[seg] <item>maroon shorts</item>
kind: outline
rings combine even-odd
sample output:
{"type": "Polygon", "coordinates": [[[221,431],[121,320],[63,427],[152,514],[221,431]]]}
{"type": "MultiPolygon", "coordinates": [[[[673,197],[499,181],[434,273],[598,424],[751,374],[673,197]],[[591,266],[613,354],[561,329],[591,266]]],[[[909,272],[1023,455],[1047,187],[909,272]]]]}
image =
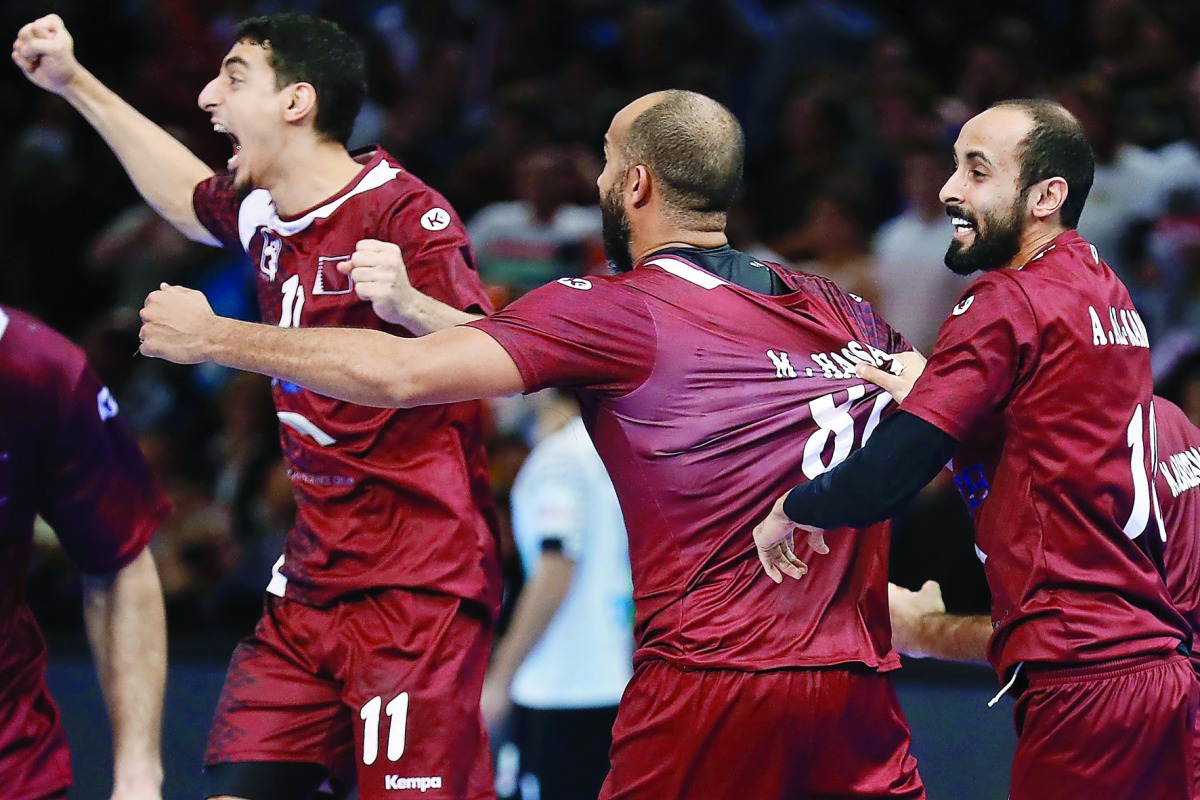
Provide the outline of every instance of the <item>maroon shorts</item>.
{"type": "Polygon", "coordinates": [[[648,800],[752,797],[761,800],[776,798],[926,798],[915,759],[910,753],[910,735],[890,679],[863,666],[749,672],[729,670],[682,670],[659,660],[639,664],[621,702],[613,732],[610,772],[599,797],[603,800],[648,800]]]}
{"type": "Polygon", "coordinates": [[[46,651],[43,639],[30,610],[22,605],[18,610],[11,626],[0,643],[0,708],[0,796],[34,800],[62,797],[71,783],[71,771],[66,739],[61,724],[59,712],[50,695],[45,681],[46,651]]]}
{"type": "Polygon", "coordinates": [[[1106,800],[1179,800],[1193,797],[1195,717],[1200,688],[1189,661],[1180,654],[1116,660],[1092,667],[1028,672],[1028,687],[1019,696],[1014,711],[1018,737],[1012,772],[1010,800],[1059,800],[1079,798],[1106,800]]]}
{"type": "Polygon", "coordinates": [[[322,609],[271,596],[256,631],[235,650],[212,724],[205,764],[269,761],[318,763],[341,783],[357,783],[362,800],[397,797],[397,791],[415,790],[421,797],[469,800],[494,796],[487,736],[480,717],[479,698],[491,643],[491,626],[482,613],[472,614],[468,605],[455,597],[391,590],[322,609]]]}

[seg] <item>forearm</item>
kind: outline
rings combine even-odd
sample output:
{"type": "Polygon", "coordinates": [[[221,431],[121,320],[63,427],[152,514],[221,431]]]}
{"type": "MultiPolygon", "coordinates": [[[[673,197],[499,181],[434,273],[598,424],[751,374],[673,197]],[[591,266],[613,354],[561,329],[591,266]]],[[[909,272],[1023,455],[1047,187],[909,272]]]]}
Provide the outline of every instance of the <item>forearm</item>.
{"type": "Polygon", "coordinates": [[[317,393],[365,406],[400,407],[446,401],[440,398],[423,397],[413,379],[418,359],[413,351],[421,348],[413,340],[365,329],[317,328],[289,329],[216,317],[202,352],[205,359],[232,368],[262,374],[294,383],[317,393]]]}
{"type": "Polygon", "coordinates": [[[489,671],[488,679],[508,687],[518,669],[543,635],[557,611],[569,587],[574,567],[570,560],[560,555],[547,555],[542,558],[537,571],[523,589],[516,606],[508,631],[497,645],[489,671]]]}
{"type": "Polygon", "coordinates": [[[783,509],[791,521],[824,529],[844,527],[863,527],[889,518],[902,510],[911,500],[944,466],[956,448],[955,440],[928,423],[899,410],[880,424],[866,445],[839,465],[789,492],[783,509]]]}
{"type": "Polygon", "coordinates": [[[913,620],[905,634],[896,636],[895,646],[901,653],[950,661],[986,664],[986,652],[992,629],[990,618],[986,615],[972,615],[962,616],[943,613],[930,613],[913,620]]]}
{"type": "Polygon", "coordinates": [[[484,315],[462,311],[421,292],[413,290],[403,311],[404,317],[402,324],[415,335],[424,335],[440,331],[482,318],[484,315]]]}
{"type": "Polygon", "coordinates": [[[87,71],[81,68],[62,95],[100,134],[116,155],[140,194],[157,212],[190,239],[212,245],[220,244],[200,223],[192,207],[192,192],[198,183],[213,175],[213,171],[182,144],[163,129],[140,113],[87,71]]]}
{"type": "Polygon", "coordinates": [[[161,740],[162,709],[166,669],[166,636],[162,592],[150,550],[144,550],[135,560],[112,576],[84,578],[84,620],[113,734],[114,790],[135,786],[160,788],[162,780],[161,740]]]}

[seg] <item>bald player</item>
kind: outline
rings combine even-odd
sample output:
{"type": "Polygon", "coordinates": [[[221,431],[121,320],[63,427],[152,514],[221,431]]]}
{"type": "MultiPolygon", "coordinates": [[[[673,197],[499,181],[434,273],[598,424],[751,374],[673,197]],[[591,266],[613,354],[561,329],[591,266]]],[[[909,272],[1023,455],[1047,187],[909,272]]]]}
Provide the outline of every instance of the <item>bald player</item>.
{"type": "Polygon", "coordinates": [[[899,665],[888,632],[886,589],[888,527],[876,524],[845,538],[857,543],[829,554],[829,570],[780,591],[760,576],[750,533],[756,510],[781,491],[843,459],[869,436],[891,398],[852,373],[854,359],[882,365],[908,345],[861,301],[822,278],[759,262],[729,247],[723,228],[742,172],[743,140],[739,123],[725,107],[697,93],[670,91],[644,96],[617,113],[605,137],[606,166],[598,179],[606,249],[616,275],[563,279],[536,290],[490,318],[414,340],[355,330],[288,330],[216,318],[200,294],[172,286],[150,295],[143,313],[143,351],[178,362],[213,361],[290,380],[322,394],[368,405],[408,406],[566,387],[577,390],[586,426],[617,489],[628,529],[638,643],[634,674],[619,709],[603,798],[690,798],[755,797],[924,798],[908,734],[888,673],[899,665]],[[779,442],[807,441],[804,464],[796,464],[779,442]]]}

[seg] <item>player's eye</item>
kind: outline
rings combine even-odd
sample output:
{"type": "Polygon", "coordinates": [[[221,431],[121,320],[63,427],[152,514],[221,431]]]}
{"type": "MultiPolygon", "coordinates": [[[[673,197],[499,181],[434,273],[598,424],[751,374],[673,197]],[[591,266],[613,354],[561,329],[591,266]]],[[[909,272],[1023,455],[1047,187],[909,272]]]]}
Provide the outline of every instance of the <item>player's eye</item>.
{"type": "Polygon", "coordinates": [[[986,174],[982,171],[978,169],[973,169],[969,172],[974,179],[980,180],[986,177],[986,174]]]}

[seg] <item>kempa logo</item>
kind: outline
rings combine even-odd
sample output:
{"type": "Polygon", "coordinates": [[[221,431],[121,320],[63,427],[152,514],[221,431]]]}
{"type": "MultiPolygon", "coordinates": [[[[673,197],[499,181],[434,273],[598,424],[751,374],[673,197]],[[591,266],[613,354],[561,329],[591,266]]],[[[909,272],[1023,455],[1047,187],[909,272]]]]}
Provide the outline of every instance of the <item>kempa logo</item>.
{"type": "Polygon", "coordinates": [[[385,790],[418,790],[423,793],[430,789],[442,789],[442,776],[422,777],[403,777],[396,775],[385,775],[385,790]]]}

